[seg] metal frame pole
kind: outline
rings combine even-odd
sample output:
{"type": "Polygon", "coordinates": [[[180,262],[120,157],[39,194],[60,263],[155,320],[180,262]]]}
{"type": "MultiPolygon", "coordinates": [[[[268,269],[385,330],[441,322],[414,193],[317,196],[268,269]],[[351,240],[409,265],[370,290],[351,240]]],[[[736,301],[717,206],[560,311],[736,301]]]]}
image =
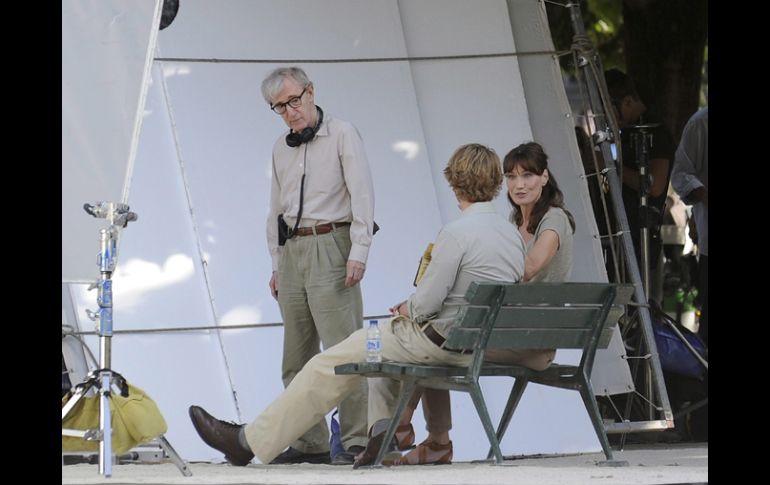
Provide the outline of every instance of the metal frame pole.
{"type": "Polygon", "coordinates": [[[114,269],[116,261],[117,237],[116,239],[117,230],[113,224],[109,229],[100,229],[100,251],[98,259],[100,270],[100,280],[98,284],[99,328],[100,352],[99,367],[99,383],[100,405],[99,421],[101,438],[99,445],[99,473],[107,477],[112,476],[112,435],[110,405],[109,400],[111,389],[112,376],[111,367],[111,340],[113,332],[113,307],[111,275],[114,269]]]}
{"type": "Polygon", "coordinates": [[[621,197],[622,189],[616,166],[612,163],[613,159],[611,148],[611,143],[620,141],[617,130],[610,122],[603,108],[610,103],[604,103],[602,93],[607,93],[601,60],[598,54],[586,37],[579,3],[575,0],[569,4],[570,16],[577,44],[585,46],[585,50],[578,53],[578,67],[583,72],[589,97],[589,102],[594,114],[597,130],[592,139],[595,146],[599,147],[603,158],[607,163],[606,175],[610,189],[609,194],[619,230],[629,278],[634,287],[634,297],[639,305],[638,312],[640,319],[642,334],[650,354],[649,363],[653,385],[660,403],[658,410],[663,412],[663,421],[639,422],[639,426],[632,426],[636,423],[617,423],[622,426],[605,425],[606,432],[631,432],[636,427],[640,430],[673,428],[673,416],[666,389],[655,343],[645,289],[642,284],[625,210],[621,197]]]}

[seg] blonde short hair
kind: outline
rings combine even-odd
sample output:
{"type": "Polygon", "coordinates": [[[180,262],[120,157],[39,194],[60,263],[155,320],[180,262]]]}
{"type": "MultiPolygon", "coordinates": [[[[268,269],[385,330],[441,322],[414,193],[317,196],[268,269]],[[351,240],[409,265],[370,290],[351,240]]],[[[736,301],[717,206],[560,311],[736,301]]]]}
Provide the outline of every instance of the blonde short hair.
{"type": "Polygon", "coordinates": [[[469,202],[484,202],[493,200],[499,193],[501,189],[503,178],[500,159],[493,149],[480,144],[473,143],[461,146],[453,153],[444,171],[444,175],[457,196],[469,202]]]}

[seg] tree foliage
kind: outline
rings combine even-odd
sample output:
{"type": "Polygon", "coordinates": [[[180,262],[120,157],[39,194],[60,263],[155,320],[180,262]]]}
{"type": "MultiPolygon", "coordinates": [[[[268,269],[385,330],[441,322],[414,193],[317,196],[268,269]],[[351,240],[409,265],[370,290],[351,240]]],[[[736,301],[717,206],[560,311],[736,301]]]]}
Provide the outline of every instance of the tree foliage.
{"type": "MultiPolygon", "coordinates": [[[[686,120],[706,101],[703,94],[707,89],[707,78],[702,69],[707,58],[708,24],[708,0],[581,0],[580,5],[586,33],[600,54],[604,69],[616,67],[628,73],[635,81],[640,95],[649,109],[665,122],[677,143],[686,120]]],[[[569,10],[562,6],[548,2],[546,8],[556,50],[569,50],[572,43],[573,32],[569,10]]],[[[563,56],[561,65],[568,73],[573,71],[571,56],[563,56]]]]}

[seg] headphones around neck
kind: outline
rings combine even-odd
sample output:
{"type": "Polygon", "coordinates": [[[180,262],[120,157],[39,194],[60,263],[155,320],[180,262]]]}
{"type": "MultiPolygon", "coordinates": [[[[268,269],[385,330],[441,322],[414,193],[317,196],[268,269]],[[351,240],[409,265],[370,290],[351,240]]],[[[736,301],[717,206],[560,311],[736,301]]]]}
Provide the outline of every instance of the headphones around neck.
{"type": "Polygon", "coordinates": [[[310,142],[316,135],[323,121],[324,116],[323,111],[320,107],[316,105],[318,112],[318,121],[314,127],[307,127],[298,133],[291,130],[289,134],[286,135],[285,140],[286,144],[290,147],[299,147],[301,144],[310,142]]]}

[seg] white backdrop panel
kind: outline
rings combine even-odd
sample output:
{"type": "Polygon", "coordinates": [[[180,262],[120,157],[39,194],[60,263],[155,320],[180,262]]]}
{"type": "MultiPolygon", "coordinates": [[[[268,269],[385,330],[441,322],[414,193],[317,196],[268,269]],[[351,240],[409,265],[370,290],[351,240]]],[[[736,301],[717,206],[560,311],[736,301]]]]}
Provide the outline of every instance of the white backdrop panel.
{"type": "Polygon", "coordinates": [[[98,230],[103,225],[84,212],[82,204],[100,201],[125,202],[131,166],[141,119],[139,115],[144,104],[145,80],[149,72],[152,46],[155,42],[160,15],[160,0],[66,0],[62,5],[62,282],[92,281],[95,255],[99,248],[98,230]]]}
{"type": "MultiPolygon", "coordinates": [[[[230,363],[230,374],[233,384],[233,391],[237,396],[236,405],[239,412],[238,416],[218,417],[222,419],[231,419],[237,422],[250,422],[272,402],[283,390],[281,374],[281,352],[283,344],[283,326],[246,329],[233,329],[221,332],[221,337],[230,363]]],[[[200,440],[188,419],[184,426],[194,439],[200,440]]],[[[195,398],[186,402],[184,409],[190,404],[200,404],[195,398]]],[[[193,439],[190,449],[199,452],[198,446],[193,439]]],[[[218,398],[212,396],[210,401],[218,398]]]]}
{"type": "MultiPolygon", "coordinates": [[[[142,131],[134,169],[132,189],[128,202],[140,218],[121,231],[118,263],[113,276],[114,284],[115,330],[212,325],[214,321],[210,307],[190,212],[188,206],[174,142],[174,136],[163,95],[159,69],[155,68],[149,88],[142,131]]],[[[88,292],[79,284],[78,300],[81,329],[91,327],[82,308],[96,308],[96,291],[88,292]]],[[[94,250],[90,267],[91,279],[96,280],[99,274],[94,250]]],[[[94,231],[93,238],[98,244],[98,233],[94,231]]],[[[102,226],[106,228],[106,220],[98,219],[102,226]]]]}
{"type": "MultiPolygon", "coordinates": [[[[432,165],[433,182],[439,195],[439,204],[443,223],[454,220],[459,214],[456,198],[442,174],[447,161],[457,146],[472,142],[482,143],[493,148],[501,158],[517,144],[532,138],[518,70],[514,58],[415,61],[411,63],[417,96],[432,165]]],[[[510,210],[503,188],[500,195],[494,202],[500,214],[507,216],[510,210]]]]}
{"type": "MultiPolygon", "coordinates": [[[[458,216],[457,201],[442,174],[446,161],[457,146],[471,142],[483,143],[495,149],[501,158],[515,145],[532,138],[517,59],[512,57],[453,60],[434,60],[412,61],[411,65],[421,115],[431,157],[433,178],[439,198],[442,219],[445,224],[458,216]]],[[[412,57],[511,53],[515,51],[511,27],[507,19],[507,8],[504,2],[468,2],[460,0],[423,0],[415,2],[399,2],[408,54],[412,57]]],[[[499,212],[507,215],[510,209],[503,194],[495,203],[499,212]]]]}
{"type": "MultiPolygon", "coordinates": [[[[214,319],[202,269],[174,141],[174,136],[162,87],[161,71],[157,66],[153,69],[143,116],[143,126],[134,167],[132,188],[128,202],[140,217],[122,231],[118,264],[114,273],[114,327],[116,331],[214,325],[214,319]]],[[[157,402],[169,426],[167,436],[177,451],[188,460],[188,455],[217,459],[216,453],[201,446],[187,416],[186,408],[192,402],[205,402],[227,419],[237,419],[226,360],[217,331],[126,335],[118,333],[113,338],[112,368],[143,389],[157,402]]],[[[96,291],[87,292],[84,285],[74,285],[80,329],[91,330],[95,325],[85,317],[85,308],[96,309],[96,291]]],[[[98,355],[98,339],[90,337],[91,349],[98,355]]],[[[98,278],[98,268],[92,263],[92,279],[98,278]]]]}
{"type": "MultiPolygon", "coordinates": [[[[507,454],[560,453],[584,452],[588,450],[602,450],[578,392],[553,388],[530,383],[519,404],[500,447],[507,454]]],[[[491,418],[496,425],[502,415],[510,390],[496,381],[501,379],[483,378],[483,387],[491,418]]],[[[489,446],[488,441],[480,426],[480,421],[476,418],[467,435],[473,436],[478,449],[488,450],[489,446]]],[[[466,409],[462,415],[471,416],[473,411],[471,398],[464,396],[466,409]]],[[[508,386],[512,385],[514,381],[509,379],[508,386]]]]}
{"type": "Polygon", "coordinates": [[[404,43],[396,0],[286,0],[280,1],[268,0],[183,0],[173,25],[159,34],[164,56],[173,58],[220,59],[257,59],[268,60],[291,59],[339,59],[393,57],[404,55],[404,43]]]}
{"type": "MultiPolygon", "coordinates": [[[[514,51],[514,47],[510,24],[508,20],[508,9],[503,1],[470,2],[466,0],[408,0],[398,2],[408,51],[411,57],[472,55],[485,54],[510,53],[514,51]]],[[[495,77],[485,73],[484,77],[495,77]]]]}
{"type": "MultiPolygon", "coordinates": [[[[505,2],[373,1],[185,1],[172,25],[159,34],[159,58],[192,58],[185,61],[157,61],[151,99],[141,138],[130,202],[141,218],[126,230],[116,278],[116,329],[154,326],[221,325],[280,321],[277,303],[269,295],[270,262],[264,234],[269,193],[271,146],[286,126],[267,108],[258,90],[262,77],[278,64],[266,62],[212,63],[195,59],[335,59],[361,57],[506,53],[515,49],[505,2]],[[145,277],[141,304],[124,310],[118,273],[127,262],[142,261],[162,268],[176,254],[174,261],[193,261],[190,277],[158,288],[153,277],[145,277]],[[168,100],[161,96],[159,70],[166,77],[168,100]],[[173,120],[163,110],[164,101],[170,103],[173,120]],[[188,182],[190,207],[183,191],[188,182]],[[206,266],[205,279],[199,246],[206,266]]],[[[441,171],[452,152],[462,143],[479,142],[493,147],[501,157],[514,145],[533,138],[530,122],[537,114],[528,111],[517,57],[471,59],[351,63],[304,63],[317,88],[316,100],[328,113],[353,122],[363,137],[372,170],[376,197],[375,218],[383,230],[375,236],[363,285],[365,314],[380,314],[412,291],[411,282],[421,253],[443,224],[460,215],[441,171]]],[[[280,392],[281,327],[263,327],[249,330],[231,329],[216,333],[118,337],[115,342],[121,349],[147,337],[151,344],[116,359],[115,368],[155,397],[169,422],[171,441],[187,460],[222,458],[197,438],[187,416],[187,406],[198,403],[223,419],[250,420],[280,392]],[[154,386],[163,365],[176,372],[159,386],[154,386]]],[[[503,444],[504,454],[517,453],[599,450],[598,444],[577,394],[531,386],[503,444]]],[[[453,395],[455,460],[479,459],[488,445],[466,395],[453,395]]],[[[484,383],[493,420],[498,419],[511,384],[498,378],[484,383]]],[[[510,211],[503,192],[496,202],[501,215],[510,211]]],[[[556,123],[550,137],[566,137],[565,127],[556,123]]],[[[571,179],[559,165],[559,181],[571,179]]],[[[570,154],[558,158],[575,164],[570,154]]],[[[417,417],[415,427],[422,430],[423,420],[417,417]]]]}

